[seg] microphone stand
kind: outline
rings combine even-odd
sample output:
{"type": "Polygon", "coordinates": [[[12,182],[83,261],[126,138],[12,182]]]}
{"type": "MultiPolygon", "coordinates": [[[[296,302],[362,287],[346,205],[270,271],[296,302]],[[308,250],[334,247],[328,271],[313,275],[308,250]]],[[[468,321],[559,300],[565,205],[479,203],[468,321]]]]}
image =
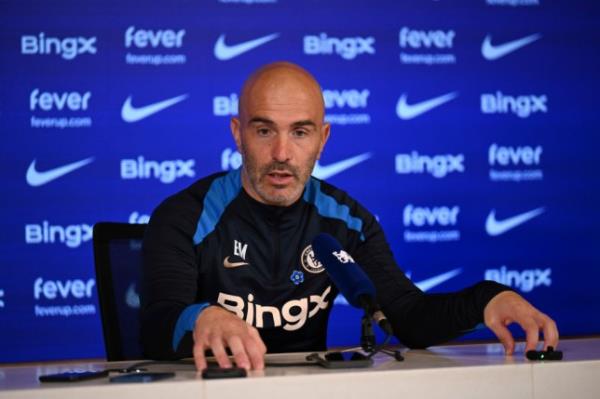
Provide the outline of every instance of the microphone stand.
{"type": "Polygon", "coordinates": [[[361,320],[361,348],[367,353],[369,353],[369,357],[373,357],[376,353],[380,352],[392,357],[397,361],[403,361],[404,358],[399,350],[393,350],[385,349],[384,347],[390,339],[391,335],[387,335],[382,345],[378,347],[376,344],[376,338],[373,329],[371,317],[366,313],[364,313],[361,320]]]}
{"type": "Polygon", "coordinates": [[[361,324],[361,347],[365,352],[370,353],[374,351],[376,344],[376,338],[373,330],[371,318],[365,313],[362,317],[361,324]]]}

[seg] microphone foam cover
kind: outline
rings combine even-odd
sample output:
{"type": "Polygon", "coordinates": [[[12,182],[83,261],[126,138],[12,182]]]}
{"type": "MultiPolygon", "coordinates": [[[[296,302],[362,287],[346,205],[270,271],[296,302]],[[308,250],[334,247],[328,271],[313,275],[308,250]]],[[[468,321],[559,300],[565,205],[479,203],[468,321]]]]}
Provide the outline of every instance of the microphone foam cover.
{"type": "Polygon", "coordinates": [[[338,241],[330,235],[321,232],[312,242],[312,248],[316,258],[322,263],[326,271],[331,279],[342,294],[351,305],[356,307],[361,308],[359,297],[364,294],[375,298],[375,288],[373,284],[361,267],[352,261],[343,262],[337,257],[342,255],[343,249],[338,241]]]}

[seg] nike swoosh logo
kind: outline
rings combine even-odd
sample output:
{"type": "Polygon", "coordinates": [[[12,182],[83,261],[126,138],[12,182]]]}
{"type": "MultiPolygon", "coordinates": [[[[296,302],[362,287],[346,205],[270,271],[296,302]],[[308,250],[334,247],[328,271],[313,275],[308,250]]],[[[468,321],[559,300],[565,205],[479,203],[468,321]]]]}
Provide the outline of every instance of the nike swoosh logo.
{"type": "Polygon", "coordinates": [[[279,33],[275,33],[258,38],[233,45],[227,45],[225,42],[225,34],[220,35],[215,44],[214,50],[214,54],[217,59],[223,61],[229,60],[273,40],[279,36],[279,33]]]}
{"type": "Polygon", "coordinates": [[[223,263],[224,267],[227,268],[235,268],[248,265],[250,264],[246,262],[230,262],[229,257],[228,255],[224,260],[223,263]]]}
{"type": "MultiPolygon", "coordinates": [[[[458,268],[415,283],[418,288],[425,292],[432,289],[437,286],[447,281],[456,276],[462,272],[462,268],[458,268]]],[[[334,303],[336,305],[345,305],[349,306],[348,302],[341,293],[335,298],[334,303]]],[[[406,275],[410,280],[411,273],[407,271],[406,275]]]]}
{"type": "Polygon", "coordinates": [[[317,178],[324,180],[335,175],[360,163],[370,158],[373,155],[370,153],[364,153],[359,155],[340,161],[324,166],[320,165],[319,161],[316,162],[313,170],[312,175],[317,178]]]}
{"type": "Polygon", "coordinates": [[[397,103],[396,112],[398,117],[403,120],[409,120],[417,117],[443,104],[452,100],[458,96],[458,92],[453,92],[420,102],[415,104],[409,105],[406,100],[407,94],[402,94],[397,103]]]}
{"type": "Polygon", "coordinates": [[[26,181],[31,186],[37,187],[48,183],[74,171],[92,162],[95,158],[91,157],[42,172],[36,170],[36,160],[34,159],[29,166],[26,175],[26,181]]]}
{"type": "Polygon", "coordinates": [[[439,285],[447,281],[456,276],[462,272],[462,268],[458,268],[432,277],[415,283],[418,288],[425,292],[430,290],[439,285]]]}
{"type": "Polygon", "coordinates": [[[137,309],[140,307],[140,302],[139,295],[136,293],[135,288],[135,283],[131,283],[128,288],[126,292],[126,296],[125,301],[128,306],[132,308],[137,309]]]}
{"type": "Polygon", "coordinates": [[[487,60],[491,61],[499,59],[541,38],[541,34],[534,34],[529,36],[518,39],[498,45],[492,45],[491,40],[491,35],[487,35],[484,39],[482,43],[481,52],[483,57],[487,60]]]}
{"type": "Polygon", "coordinates": [[[136,122],[146,118],[178,103],[184,100],[188,97],[188,94],[178,96],[138,108],[134,107],[131,103],[132,96],[129,96],[124,103],[122,107],[121,114],[123,121],[131,123],[136,122]]]}
{"type": "Polygon", "coordinates": [[[495,236],[500,235],[538,216],[544,212],[545,208],[541,207],[506,219],[499,221],[495,218],[495,209],[491,211],[486,220],[486,232],[491,236],[495,236]]]}

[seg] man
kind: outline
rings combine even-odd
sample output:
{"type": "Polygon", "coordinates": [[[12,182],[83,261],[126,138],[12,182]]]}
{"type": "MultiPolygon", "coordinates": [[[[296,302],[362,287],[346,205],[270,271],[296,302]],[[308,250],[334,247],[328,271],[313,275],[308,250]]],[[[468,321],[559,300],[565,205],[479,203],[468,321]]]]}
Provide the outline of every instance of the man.
{"type": "Polygon", "coordinates": [[[142,340],[146,355],[152,358],[173,358],[193,355],[198,369],[206,368],[205,350],[211,349],[221,367],[232,365],[225,351],[229,348],[238,367],[262,369],[267,348],[269,352],[325,350],[328,315],[337,291],[312,252],[310,243],[318,233],[327,232],[337,238],[375,284],[378,302],[401,342],[411,347],[424,347],[451,339],[483,322],[499,337],[508,355],[514,351],[514,341],[506,326],[515,321],[527,332],[526,350],[535,349],[542,329],[546,346],[557,346],[559,333],[553,321],[505,286],[487,280],[454,294],[426,295],[410,282],[396,265],[381,228],[373,216],[343,191],[309,176],[329,137],[330,125],[324,122],[324,103],[319,85],[307,71],[294,64],[279,62],[262,67],[246,81],[240,96],[239,118],[231,118],[231,129],[237,146],[244,159],[241,170],[207,176],[162,203],[153,214],[144,240],[144,268],[142,290],[142,340]]]}

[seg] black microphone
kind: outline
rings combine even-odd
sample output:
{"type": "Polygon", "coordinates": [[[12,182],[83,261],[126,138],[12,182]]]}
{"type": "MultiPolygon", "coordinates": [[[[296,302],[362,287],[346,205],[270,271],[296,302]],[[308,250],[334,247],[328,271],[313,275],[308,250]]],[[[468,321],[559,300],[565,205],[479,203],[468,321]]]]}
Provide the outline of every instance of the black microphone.
{"type": "Polygon", "coordinates": [[[322,263],[329,276],[341,293],[352,306],[363,309],[379,326],[386,334],[393,335],[391,325],[377,304],[375,300],[376,291],[374,285],[359,265],[355,263],[351,256],[345,252],[338,241],[333,237],[327,234],[321,233],[312,242],[312,248],[316,258],[322,263]]]}

